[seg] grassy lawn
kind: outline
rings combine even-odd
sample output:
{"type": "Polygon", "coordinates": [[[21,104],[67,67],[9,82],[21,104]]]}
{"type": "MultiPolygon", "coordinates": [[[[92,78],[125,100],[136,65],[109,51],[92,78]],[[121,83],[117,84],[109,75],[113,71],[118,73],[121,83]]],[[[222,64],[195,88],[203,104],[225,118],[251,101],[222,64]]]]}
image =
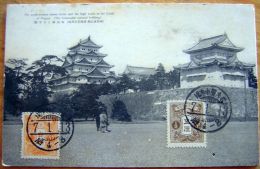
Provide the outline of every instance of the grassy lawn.
{"type": "Polygon", "coordinates": [[[130,124],[111,124],[110,129],[113,131],[109,133],[101,133],[97,132],[94,123],[75,123],[75,131],[72,139],[61,151],[61,155],[60,160],[25,160],[20,158],[21,142],[21,125],[4,125],[3,149],[3,155],[4,163],[8,165],[34,165],[41,166],[45,165],[52,166],[123,166],[127,167],[144,166],[177,166],[228,165],[255,165],[258,161],[258,153],[257,122],[230,122],[222,129],[214,133],[207,134],[207,148],[166,148],[166,122],[161,122],[130,124]]]}

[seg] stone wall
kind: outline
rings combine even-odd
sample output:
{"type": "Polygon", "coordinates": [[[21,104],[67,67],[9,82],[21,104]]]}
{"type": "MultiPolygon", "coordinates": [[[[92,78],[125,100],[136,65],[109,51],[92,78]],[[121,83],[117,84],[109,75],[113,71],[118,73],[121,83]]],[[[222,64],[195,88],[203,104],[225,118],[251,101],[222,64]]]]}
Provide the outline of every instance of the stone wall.
{"type": "MultiPolygon", "coordinates": [[[[124,94],[114,95],[105,95],[100,97],[100,101],[104,103],[107,107],[108,113],[110,117],[112,110],[113,104],[116,100],[120,100],[124,102],[127,108],[128,112],[134,120],[162,120],[166,118],[166,100],[184,100],[188,94],[192,89],[189,89],[180,89],[164,90],[160,90],[149,92],[141,92],[124,94]]],[[[245,90],[242,88],[238,88],[220,87],[225,91],[229,97],[231,101],[232,105],[232,111],[231,120],[250,120],[257,119],[258,114],[257,107],[257,90],[249,88],[245,90]]]]}

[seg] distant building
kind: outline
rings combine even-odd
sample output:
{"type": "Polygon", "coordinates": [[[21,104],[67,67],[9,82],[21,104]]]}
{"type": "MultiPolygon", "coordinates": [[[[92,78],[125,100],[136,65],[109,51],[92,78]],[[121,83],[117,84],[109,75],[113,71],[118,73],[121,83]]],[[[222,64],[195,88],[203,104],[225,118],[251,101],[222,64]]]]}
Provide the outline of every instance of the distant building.
{"type": "Polygon", "coordinates": [[[129,78],[133,80],[140,81],[140,80],[148,78],[150,75],[154,75],[156,73],[156,69],[154,68],[141,67],[131,66],[127,65],[123,73],[124,74],[126,74],[129,78]]]}
{"type": "Polygon", "coordinates": [[[54,76],[49,80],[51,89],[55,92],[64,91],[71,91],[75,90],[82,84],[88,84],[92,83],[97,84],[101,84],[105,82],[113,83],[115,80],[115,73],[109,70],[114,67],[103,60],[108,55],[99,53],[99,49],[102,47],[94,43],[89,36],[86,40],[80,40],[78,44],[69,48],[69,51],[62,66],[68,71],[68,75],[60,77],[54,76]]]}
{"type": "Polygon", "coordinates": [[[237,53],[243,50],[243,48],[235,46],[229,39],[227,35],[223,33],[223,35],[216,36],[200,40],[196,45],[184,51],[186,53],[190,55],[190,62],[176,67],[180,70],[180,76],[181,88],[189,88],[196,87],[200,85],[208,84],[224,86],[229,87],[236,87],[241,88],[248,87],[248,71],[254,67],[254,64],[245,63],[240,61],[237,57],[237,53]]]}

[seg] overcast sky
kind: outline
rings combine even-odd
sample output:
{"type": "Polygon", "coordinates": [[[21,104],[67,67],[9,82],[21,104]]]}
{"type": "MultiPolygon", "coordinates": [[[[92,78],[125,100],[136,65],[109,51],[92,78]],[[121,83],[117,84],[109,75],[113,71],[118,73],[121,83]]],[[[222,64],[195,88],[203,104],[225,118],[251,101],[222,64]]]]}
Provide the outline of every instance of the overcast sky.
{"type": "Polygon", "coordinates": [[[205,38],[222,34],[226,32],[231,41],[236,45],[245,49],[237,55],[239,59],[250,63],[255,63],[256,59],[255,25],[253,5],[226,5],[174,4],[116,4],[112,5],[102,4],[79,5],[46,5],[23,6],[13,5],[8,8],[6,36],[6,46],[5,55],[6,59],[11,58],[28,58],[29,62],[36,60],[47,54],[56,55],[60,57],[64,56],[68,53],[68,48],[78,43],[80,39],[84,39],[91,35],[92,40],[96,43],[104,47],[99,51],[108,55],[104,60],[115,66],[112,70],[121,73],[127,64],[137,66],[156,67],[160,61],[168,71],[173,67],[171,66],[189,62],[189,56],[181,51],[191,47],[198,42],[199,38],[205,38]],[[29,16],[33,14],[70,13],[85,13],[102,12],[109,13],[109,15],[102,16],[103,23],[81,23],[59,24],[34,24],[35,16],[29,16]]]}

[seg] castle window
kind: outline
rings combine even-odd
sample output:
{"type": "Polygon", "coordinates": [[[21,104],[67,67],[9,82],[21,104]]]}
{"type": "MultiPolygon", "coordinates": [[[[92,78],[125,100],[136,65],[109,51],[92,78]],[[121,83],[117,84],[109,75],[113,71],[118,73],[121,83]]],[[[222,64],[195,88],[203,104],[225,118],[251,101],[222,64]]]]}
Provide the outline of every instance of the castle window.
{"type": "Polygon", "coordinates": [[[223,77],[225,80],[235,80],[244,81],[245,80],[245,76],[239,75],[228,74],[224,74],[223,77]]]}
{"type": "Polygon", "coordinates": [[[195,75],[191,76],[187,76],[187,81],[191,82],[192,81],[201,81],[205,79],[206,75],[195,75]]]}

